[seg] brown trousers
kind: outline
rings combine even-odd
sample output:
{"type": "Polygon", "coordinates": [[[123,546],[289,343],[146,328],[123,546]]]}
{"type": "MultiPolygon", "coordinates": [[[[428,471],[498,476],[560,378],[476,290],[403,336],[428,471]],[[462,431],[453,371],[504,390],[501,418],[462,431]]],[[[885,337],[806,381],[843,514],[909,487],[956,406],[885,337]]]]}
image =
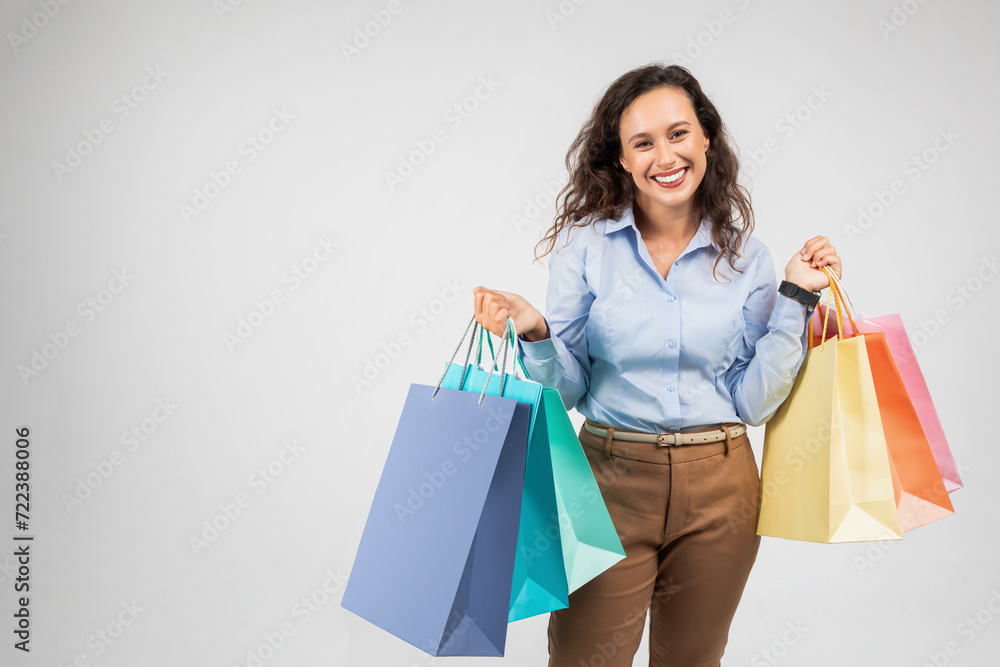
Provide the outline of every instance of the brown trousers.
{"type": "Polygon", "coordinates": [[[760,539],[756,534],[759,476],[747,434],[718,443],[663,447],[653,443],[633,443],[599,437],[581,427],[579,435],[627,557],[570,595],[568,608],[550,613],[548,629],[549,667],[630,667],[639,645],[648,609],[650,613],[650,667],[718,667],[727,642],[729,629],[758,550],[760,539]]]}

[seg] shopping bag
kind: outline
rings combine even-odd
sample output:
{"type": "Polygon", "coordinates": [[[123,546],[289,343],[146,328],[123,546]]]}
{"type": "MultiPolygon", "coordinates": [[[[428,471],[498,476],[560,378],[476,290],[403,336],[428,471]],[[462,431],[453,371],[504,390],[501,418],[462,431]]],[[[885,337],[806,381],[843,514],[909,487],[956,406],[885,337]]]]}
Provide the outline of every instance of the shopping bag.
{"type": "MultiPolygon", "coordinates": [[[[541,391],[552,459],[552,466],[558,510],[560,535],[569,593],[574,591],[625,558],[625,552],[579,438],[558,391],[554,388],[546,387],[541,391]]],[[[516,332],[512,321],[508,319],[509,335],[516,352],[516,332]]],[[[518,365],[527,377],[527,371],[520,362],[518,365]]]]}
{"type": "Polygon", "coordinates": [[[527,444],[529,406],[510,398],[441,388],[437,385],[411,384],[384,466],[342,600],[342,606],[432,655],[503,656],[527,444]]]}
{"type": "Polygon", "coordinates": [[[562,547],[569,588],[571,593],[626,557],[625,552],[579,438],[557,390],[547,387],[542,391],[551,448],[562,547]]]}
{"type": "MultiPolygon", "coordinates": [[[[877,327],[884,332],[895,364],[905,384],[907,391],[928,441],[935,461],[948,494],[964,486],[925,380],[901,318],[899,314],[888,314],[878,316],[864,316],[864,321],[877,327]]],[[[821,311],[819,316],[811,320],[813,335],[818,336],[824,315],[821,311]]],[[[827,336],[836,335],[836,324],[831,320],[827,336]]],[[[849,324],[845,322],[845,335],[852,332],[849,324]]],[[[817,310],[824,310],[821,304],[817,310]]]]}
{"type": "Polygon", "coordinates": [[[882,327],[894,360],[927,438],[938,470],[949,493],[963,487],[963,483],[926,383],[900,316],[896,313],[879,316],[870,316],[865,318],[868,322],[882,327]]]}
{"type": "MultiPolygon", "coordinates": [[[[541,409],[543,386],[536,382],[518,380],[503,369],[502,375],[490,375],[478,365],[468,364],[468,351],[465,364],[450,363],[441,386],[478,392],[483,387],[488,395],[510,397],[529,406],[529,429],[523,489],[508,614],[509,622],[568,607],[569,593],[559,531],[559,523],[545,410],[541,409]]],[[[476,358],[481,360],[482,330],[480,330],[480,347],[476,358]]],[[[473,326],[473,340],[479,326],[473,326]]]]}
{"type": "Polygon", "coordinates": [[[902,531],[898,518],[886,442],[865,342],[862,337],[845,338],[840,334],[833,340],[822,339],[819,346],[808,348],[788,396],[766,423],[762,458],[760,504],[757,534],[782,538],[827,543],[901,539],[902,531]]]}
{"type": "Polygon", "coordinates": [[[889,458],[899,519],[904,532],[953,514],[954,510],[927,437],[903,379],[892,354],[885,330],[857,313],[839,280],[833,273],[830,289],[843,308],[848,320],[843,328],[864,339],[871,367],[889,458]]]}
{"type": "MultiPolygon", "coordinates": [[[[510,621],[566,607],[569,594],[625,557],[623,548],[576,432],[557,390],[532,381],[516,353],[516,329],[508,318],[508,335],[515,353],[514,368],[520,368],[526,379],[520,381],[515,374],[504,374],[503,395],[532,403],[532,421],[525,478],[510,621]]],[[[479,366],[452,364],[446,376],[455,387],[465,367],[467,383],[474,387],[481,385],[485,371],[479,366]]],[[[493,377],[486,391],[498,396],[501,390],[499,377],[493,377]]]]}

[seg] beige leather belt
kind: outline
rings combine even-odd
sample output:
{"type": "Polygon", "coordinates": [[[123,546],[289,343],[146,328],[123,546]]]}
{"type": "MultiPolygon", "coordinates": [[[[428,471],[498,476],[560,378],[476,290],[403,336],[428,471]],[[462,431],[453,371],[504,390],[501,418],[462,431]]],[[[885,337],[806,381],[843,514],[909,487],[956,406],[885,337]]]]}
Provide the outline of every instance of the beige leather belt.
{"type": "MultiPolygon", "coordinates": [[[[663,433],[643,433],[612,428],[612,439],[633,442],[645,442],[656,443],[662,446],[674,446],[717,442],[727,440],[727,430],[730,438],[736,438],[747,432],[746,424],[741,423],[737,425],[722,425],[717,429],[705,431],[693,432],[663,433]]],[[[583,426],[590,432],[601,437],[607,437],[609,429],[599,425],[587,417],[583,426]]]]}

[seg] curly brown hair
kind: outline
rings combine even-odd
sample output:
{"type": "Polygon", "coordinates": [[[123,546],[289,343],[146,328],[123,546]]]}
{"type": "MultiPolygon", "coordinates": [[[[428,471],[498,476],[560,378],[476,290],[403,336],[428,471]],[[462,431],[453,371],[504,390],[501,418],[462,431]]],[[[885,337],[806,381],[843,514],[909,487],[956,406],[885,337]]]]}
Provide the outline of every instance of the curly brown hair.
{"type": "Polygon", "coordinates": [[[627,206],[635,200],[636,190],[632,176],[621,168],[619,158],[623,150],[619,136],[621,116],[638,96],[660,87],[674,87],[684,91],[696,113],[698,121],[710,141],[706,156],[706,173],[694,196],[693,204],[699,219],[706,218],[710,221],[713,240],[723,249],[713,266],[713,277],[720,261],[725,257],[732,267],[744,237],[752,233],[754,223],[749,191],[738,182],[739,164],[731,139],[718,111],[689,70],[682,66],[653,63],[632,70],[621,76],[608,87],[569,149],[566,159],[569,181],[557,195],[557,217],[545,236],[536,245],[536,261],[553,250],[558,235],[565,226],[586,226],[598,218],[618,219],[627,206]],[[538,256],[537,247],[548,240],[546,251],[538,256]]]}

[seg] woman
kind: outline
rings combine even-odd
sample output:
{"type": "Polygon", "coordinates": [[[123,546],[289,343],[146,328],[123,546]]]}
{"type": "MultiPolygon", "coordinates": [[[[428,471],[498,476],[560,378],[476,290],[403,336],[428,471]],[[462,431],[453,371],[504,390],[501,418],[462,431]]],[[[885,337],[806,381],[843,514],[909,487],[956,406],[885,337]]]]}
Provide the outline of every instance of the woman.
{"type": "Polygon", "coordinates": [[[564,402],[587,418],[579,434],[626,553],[626,558],[570,595],[568,608],[550,613],[548,632],[550,667],[632,665],[648,610],[650,614],[650,665],[696,667],[720,664],[734,615],[759,547],[754,518],[758,502],[759,475],[744,426],[765,423],[789,392],[805,354],[807,320],[828,280],[820,266],[828,265],[841,276],[841,261],[825,236],[812,236],[784,267],[784,281],[778,287],[768,247],[754,237],[750,194],[737,183],[738,162],[718,111],[687,68],[654,64],[627,72],[609,87],[569,150],[567,163],[571,176],[554,224],[546,236],[551,254],[545,316],[518,294],[475,287],[475,317],[486,329],[503,336],[506,317],[513,318],[524,363],[533,379],[558,390],[564,402]]]}

